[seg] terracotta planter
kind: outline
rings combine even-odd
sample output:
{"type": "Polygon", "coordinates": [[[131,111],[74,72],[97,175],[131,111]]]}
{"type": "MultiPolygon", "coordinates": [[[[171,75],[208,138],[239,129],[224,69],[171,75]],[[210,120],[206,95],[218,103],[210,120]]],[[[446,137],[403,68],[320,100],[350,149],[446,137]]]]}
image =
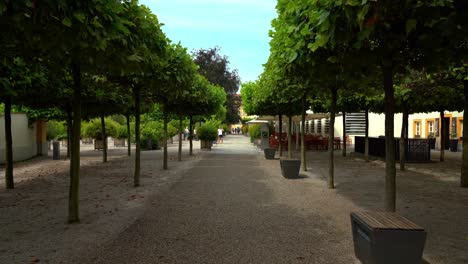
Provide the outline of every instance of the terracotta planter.
{"type": "Polygon", "coordinates": [[[265,148],[264,150],[264,154],[266,159],[270,159],[270,160],[275,158],[276,149],[274,148],[265,148]]]}
{"type": "Polygon", "coordinates": [[[299,178],[299,173],[301,162],[300,160],[294,159],[281,159],[280,162],[282,175],[286,178],[291,179],[299,178]]]}

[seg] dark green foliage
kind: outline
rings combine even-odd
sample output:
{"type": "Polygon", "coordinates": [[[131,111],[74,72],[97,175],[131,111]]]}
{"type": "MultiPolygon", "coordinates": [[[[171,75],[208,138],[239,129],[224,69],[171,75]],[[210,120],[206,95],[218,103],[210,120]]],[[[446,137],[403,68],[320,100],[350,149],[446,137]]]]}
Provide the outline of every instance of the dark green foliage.
{"type": "Polygon", "coordinates": [[[227,96],[225,104],[227,112],[226,114],[225,123],[236,123],[240,121],[239,110],[241,99],[235,95],[238,92],[240,83],[240,79],[236,70],[231,70],[229,67],[229,61],[227,56],[221,56],[219,53],[219,47],[215,47],[210,49],[202,49],[195,51],[194,55],[195,57],[194,61],[199,67],[198,72],[210,82],[223,88],[227,96]]]}
{"type": "MultiPolygon", "coordinates": [[[[83,125],[83,136],[96,139],[102,139],[102,133],[101,120],[97,118],[88,122],[83,125]]],[[[119,128],[119,124],[111,119],[109,118],[105,118],[106,135],[109,137],[116,137],[118,128],[119,128]]]]}
{"type": "Polygon", "coordinates": [[[49,121],[47,124],[47,140],[62,140],[67,138],[67,128],[65,122],[53,121],[49,121]]]}
{"type": "Polygon", "coordinates": [[[210,122],[206,122],[197,128],[197,137],[201,140],[210,141],[214,141],[216,140],[218,136],[218,131],[217,133],[218,128],[215,123],[210,122]]]}

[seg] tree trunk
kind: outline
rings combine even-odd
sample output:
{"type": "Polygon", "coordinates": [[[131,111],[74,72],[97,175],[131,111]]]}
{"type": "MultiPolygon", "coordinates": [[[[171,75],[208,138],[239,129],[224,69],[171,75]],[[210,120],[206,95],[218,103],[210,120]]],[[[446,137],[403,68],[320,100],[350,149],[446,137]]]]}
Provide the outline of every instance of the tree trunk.
{"type": "Polygon", "coordinates": [[[128,113],[126,116],[127,133],[127,155],[130,156],[131,156],[131,137],[130,120],[130,116],[128,113]]]}
{"type": "Polygon", "coordinates": [[[71,146],[72,130],[72,126],[73,122],[72,117],[72,111],[68,106],[67,109],[67,158],[70,158],[71,156],[71,146]]]}
{"type": "Polygon", "coordinates": [[[5,164],[5,179],[6,189],[14,189],[13,163],[13,149],[12,145],[13,145],[11,125],[11,109],[12,105],[11,100],[11,96],[6,96],[4,104],[5,104],[4,108],[5,116],[5,141],[6,145],[5,152],[6,157],[5,164]]]}
{"type": "Polygon", "coordinates": [[[140,186],[140,132],[140,87],[136,85],[133,89],[134,94],[135,108],[135,142],[136,146],[135,155],[135,162],[134,181],[134,187],[136,187],[140,186]]]}
{"type": "Polygon", "coordinates": [[[396,179],[395,156],[394,131],[394,98],[393,75],[393,67],[391,57],[383,60],[383,75],[385,98],[385,159],[386,163],[385,170],[385,207],[386,211],[394,212],[396,208],[396,179]]]}
{"type": "Polygon", "coordinates": [[[105,119],[104,114],[101,114],[101,131],[103,143],[103,163],[106,163],[107,161],[107,137],[105,125],[105,119]]]}
{"type": "Polygon", "coordinates": [[[406,157],[405,158],[406,152],[406,142],[407,138],[406,135],[407,135],[406,131],[408,120],[408,115],[409,115],[406,102],[403,102],[403,110],[402,125],[400,138],[399,145],[400,151],[399,149],[400,155],[400,169],[401,171],[405,171],[405,167],[406,157]]]}
{"type": "Polygon", "coordinates": [[[71,150],[70,173],[69,202],[69,208],[68,223],[75,223],[80,221],[79,214],[79,197],[80,163],[80,144],[81,122],[81,91],[82,87],[81,80],[81,71],[78,57],[73,60],[72,64],[73,86],[73,92],[72,109],[73,115],[71,139],[71,150]]]}
{"type": "Polygon", "coordinates": [[[282,154],[282,139],[281,141],[282,133],[282,114],[279,114],[279,134],[278,138],[279,146],[279,155],[281,158],[282,154]]]}
{"type": "Polygon", "coordinates": [[[299,129],[299,124],[296,124],[295,126],[296,136],[295,149],[296,151],[299,150],[299,139],[300,141],[299,136],[300,136],[299,133],[300,127],[299,129]]]}
{"type": "Polygon", "coordinates": [[[444,127],[445,125],[444,114],[444,110],[440,110],[441,129],[440,130],[440,142],[441,146],[440,151],[440,160],[442,163],[445,159],[445,131],[444,127]]]}
{"type": "Polygon", "coordinates": [[[301,123],[301,160],[303,171],[307,171],[306,149],[305,140],[305,126],[306,106],[306,96],[304,95],[302,99],[302,104],[301,123]]]}
{"type": "Polygon", "coordinates": [[[166,170],[168,169],[168,154],[167,143],[167,139],[168,131],[167,133],[168,121],[168,114],[166,109],[164,109],[163,112],[163,121],[164,125],[163,138],[163,147],[164,151],[163,156],[163,169],[166,170]]]}
{"type": "Polygon", "coordinates": [[[179,120],[179,137],[178,154],[178,161],[182,161],[182,133],[183,129],[182,124],[182,117],[180,117],[179,120]]]}
{"type": "MultiPolygon", "coordinates": [[[[468,117],[467,119],[463,118],[463,132],[462,130],[463,136],[463,142],[462,163],[460,183],[461,187],[468,188],[468,129],[464,129],[465,127],[468,128],[468,117]]],[[[464,95],[465,99],[464,104],[464,113],[468,113],[468,80],[464,80],[464,95]]]]}
{"type": "Polygon", "coordinates": [[[330,189],[334,189],[334,133],[335,117],[336,113],[337,95],[337,88],[335,87],[331,89],[332,96],[332,100],[330,117],[330,122],[329,127],[330,125],[329,138],[328,146],[329,162],[329,167],[328,184],[328,188],[330,189]]]}
{"type": "Polygon", "coordinates": [[[346,157],[347,153],[347,148],[346,150],[347,145],[346,140],[346,113],[345,111],[341,112],[343,113],[343,148],[342,153],[343,157],[346,157]]]}
{"type": "Polygon", "coordinates": [[[291,159],[292,159],[293,155],[292,154],[292,116],[289,116],[288,119],[288,158],[291,159]]]}
{"type": "Polygon", "coordinates": [[[193,154],[193,133],[194,135],[193,130],[193,117],[194,116],[190,115],[189,124],[189,132],[190,134],[189,139],[189,143],[190,147],[189,154],[191,157],[193,154]]]}
{"type": "Polygon", "coordinates": [[[365,111],[365,161],[369,162],[369,127],[369,111],[367,108],[365,111]]]}

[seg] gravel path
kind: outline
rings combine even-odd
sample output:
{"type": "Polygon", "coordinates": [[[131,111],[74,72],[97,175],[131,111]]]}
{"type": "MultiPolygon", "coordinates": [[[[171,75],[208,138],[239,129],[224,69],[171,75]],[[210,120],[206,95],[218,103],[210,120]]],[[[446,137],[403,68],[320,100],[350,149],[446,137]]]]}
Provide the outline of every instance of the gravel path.
{"type": "Polygon", "coordinates": [[[335,226],[333,221],[321,214],[320,207],[326,204],[318,205],[312,200],[304,201],[301,193],[290,190],[301,181],[292,182],[282,178],[277,172],[267,168],[278,165],[265,163],[264,158],[250,145],[244,136],[230,136],[203,157],[192,169],[188,170],[180,181],[173,185],[169,191],[153,197],[151,205],[144,215],[110,244],[96,252],[97,257],[90,262],[99,263],[358,263],[354,258],[350,242],[349,230],[344,230],[335,226]],[[290,206],[290,201],[296,205],[290,206]]]}
{"type": "MultiPolygon", "coordinates": [[[[253,146],[245,136],[233,135],[225,138],[224,144],[215,145],[212,151],[199,152],[199,144],[195,144],[196,155],[190,158],[187,153],[187,142],[184,142],[184,161],[176,162],[177,145],[173,144],[169,149],[170,157],[169,170],[162,170],[162,151],[146,151],[142,153],[142,187],[132,188],[133,157],[126,157],[126,149],[111,149],[109,163],[102,165],[100,152],[85,149],[82,154],[81,194],[80,198],[82,223],[75,225],[66,224],[68,188],[68,160],[53,161],[49,158],[40,158],[15,164],[16,190],[5,190],[3,185],[4,169],[0,167],[0,263],[238,263],[359,263],[354,256],[349,215],[351,211],[368,210],[383,210],[384,162],[377,160],[366,162],[356,156],[341,157],[341,152],[335,155],[335,175],[336,189],[327,189],[328,164],[326,152],[307,152],[309,172],[301,172],[301,179],[289,180],[281,176],[278,160],[265,160],[262,153],[253,146]]],[[[424,254],[425,260],[432,264],[457,264],[468,263],[468,189],[458,187],[459,158],[442,163],[408,164],[409,171],[397,172],[397,212],[424,227],[428,234],[424,254]]]]}

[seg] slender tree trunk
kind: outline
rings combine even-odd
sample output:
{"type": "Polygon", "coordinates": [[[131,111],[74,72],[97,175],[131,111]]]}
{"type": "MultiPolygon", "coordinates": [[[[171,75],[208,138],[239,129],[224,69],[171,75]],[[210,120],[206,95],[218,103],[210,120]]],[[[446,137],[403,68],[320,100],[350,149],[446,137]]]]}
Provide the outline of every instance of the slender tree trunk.
{"type": "Polygon", "coordinates": [[[163,112],[164,134],[163,132],[163,147],[164,151],[163,156],[163,169],[166,170],[168,169],[168,158],[167,139],[168,131],[167,133],[168,118],[168,114],[166,109],[164,109],[163,112]]]}
{"type": "Polygon", "coordinates": [[[101,131],[103,143],[103,163],[106,163],[107,161],[107,137],[105,125],[105,119],[104,114],[101,114],[101,131]]]}
{"type": "Polygon", "coordinates": [[[178,154],[178,161],[182,161],[182,133],[183,129],[182,124],[182,117],[179,117],[179,137],[178,154]]]}
{"type": "Polygon", "coordinates": [[[73,120],[72,117],[72,111],[71,109],[67,107],[67,158],[71,158],[71,147],[72,129],[73,120]]]}
{"type": "Polygon", "coordinates": [[[13,149],[12,145],[13,145],[11,125],[11,109],[12,105],[11,100],[11,96],[6,96],[4,104],[5,104],[4,108],[5,116],[5,140],[6,144],[5,153],[6,157],[5,177],[6,189],[14,189],[13,163],[13,149]]]}
{"type": "Polygon", "coordinates": [[[369,161],[369,111],[367,108],[365,111],[365,159],[368,163],[369,161]]]}
{"type": "MultiPolygon", "coordinates": [[[[461,187],[468,188],[468,129],[464,129],[468,127],[468,117],[467,119],[463,118],[463,132],[462,130],[463,136],[463,142],[462,163],[461,174],[460,183],[461,187]]],[[[464,104],[464,114],[468,112],[468,80],[464,80],[464,95],[465,99],[464,104]]]]}
{"type": "Polygon", "coordinates": [[[444,110],[440,110],[441,129],[440,130],[440,142],[441,146],[440,151],[440,160],[442,163],[445,159],[445,127],[444,129],[445,123],[444,114],[444,110]]]}
{"type": "Polygon", "coordinates": [[[301,123],[301,160],[303,171],[307,171],[306,149],[305,140],[305,125],[306,107],[306,96],[304,95],[302,99],[302,104],[301,123]]]}
{"type": "Polygon", "coordinates": [[[343,148],[342,153],[343,157],[346,157],[347,153],[347,151],[346,146],[347,148],[346,139],[346,113],[345,111],[341,112],[343,113],[343,148]]]}
{"type": "Polygon", "coordinates": [[[73,94],[72,109],[73,115],[71,139],[71,150],[70,173],[69,203],[69,210],[68,223],[75,223],[80,221],[79,214],[79,191],[80,169],[80,144],[81,122],[81,92],[82,88],[81,79],[81,70],[79,62],[79,56],[73,60],[72,65],[73,87],[73,94]]]}
{"type": "Polygon", "coordinates": [[[189,143],[190,147],[189,154],[191,157],[193,154],[193,139],[194,135],[193,130],[193,117],[194,116],[190,115],[189,122],[189,133],[190,131],[189,143]]]}
{"type": "Polygon", "coordinates": [[[135,162],[134,181],[134,187],[136,187],[140,186],[140,143],[141,145],[140,138],[140,87],[136,85],[133,89],[134,94],[135,108],[135,142],[136,146],[135,155],[135,162]]]}
{"type": "Polygon", "coordinates": [[[408,119],[408,115],[409,115],[406,102],[403,102],[403,112],[402,125],[400,139],[399,145],[400,151],[399,149],[400,155],[400,170],[403,171],[405,170],[406,152],[406,139],[407,141],[406,135],[407,135],[406,131],[408,119]]]}
{"type": "Polygon", "coordinates": [[[282,114],[279,114],[279,134],[278,138],[279,144],[279,155],[281,158],[282,154],[282,139],[281,141],[282,137],[282,114]]]}
{"type": "Polygon", "coordinates": [[[296,151],[299,150],[299,139],[300,141],[299,136],[300,136],[299,131],[300,129],[298,124],[296,124],[295,127],[296,132],[296,136],[295,149],[296,151]]]}
{"type": "Polygon", "coordinates": [[[289,116],[288,119],[288,158],[291,159],[292,159],[292,116],[289,116]]]}
{"type": "Polygon", "coordinates": [[[396,179],[395,156],[394,129],[394,98],[393,75],[393,67],[391,58],[386,58],[383,62],[383,74],[385,98],[385,138],[386,136],[385,145],[385,159],[386,163],[385,172],[385,209],[388,211],[394,212],[396,208],[396,179]]]}
{"type": "Polygon", "coordinates": [[[334,189],[334,133],[335,117],[336,113],[337,95],[337,88],[335,87],[331,89],[332,96],[332,100],[330,118],[330,125],[329,140],[328,144],[329,164],[328,187],[330,189],[334,189]]]}
{"type": "Polygon", "coordinates": [[[130,116],[128,113],[126,116],[127,133],[127,155],[130,156],[131,156],[131,137],[130,120],[130,116]]]}

